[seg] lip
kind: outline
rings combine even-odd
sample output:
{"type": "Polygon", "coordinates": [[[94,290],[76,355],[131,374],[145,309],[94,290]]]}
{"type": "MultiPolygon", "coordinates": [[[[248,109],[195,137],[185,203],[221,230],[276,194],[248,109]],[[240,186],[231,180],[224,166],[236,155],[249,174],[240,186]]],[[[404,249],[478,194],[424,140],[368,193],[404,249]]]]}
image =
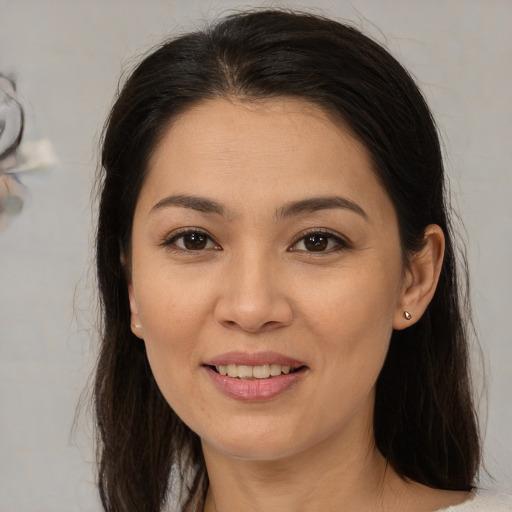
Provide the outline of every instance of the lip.
{"type": "Polygon", "coordinates": [[[269,351],[250,354],[245,352],[230,352],[215,357],[205,362],[204,364],[210,366],[215,366],[233,364],[251,366],[256,366],[275,363],[286,366],[290,366],[296,368],[307,365],[303,362],[278,353],[269,351]]]}
{"type": "Polygon", "coordinates": [[[219,374],[209,366],[203,366],[204,370],[212,380],[217,389],[227,396],[238,400],[251,402],[269,400],[274,398],[293,388],[305,375],[307,371],[306,366],[295,372],[284,375],[284,374],[266,379],[254,379],[248,380],[232,378],[228,376],[224,376],[219,374]]]}
{"type": "Polygon", "coordinates": [[[308,371],[308,367],[303,362],[275,352],[263,352],[252,354],[240,352],[230,352],[213,358],[203,365],[204,370],[218,390],[228,397],[241,401],[252,402],[270,400],[292,389],[304,378],[308,371]],[[271,363],[300,368],[296,371],[288,374],[284,374],[266,379],[251,379],[247,380],[234,378],[217,373],[211,366],[234,364],[252,366],[257,366],[271,363]]]}

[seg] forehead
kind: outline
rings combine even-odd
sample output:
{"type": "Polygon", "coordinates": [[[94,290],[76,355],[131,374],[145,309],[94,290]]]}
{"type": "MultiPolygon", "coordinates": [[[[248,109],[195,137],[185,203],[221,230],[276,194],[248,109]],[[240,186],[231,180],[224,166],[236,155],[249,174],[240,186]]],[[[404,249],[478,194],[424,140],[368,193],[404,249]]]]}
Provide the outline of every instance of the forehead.
{"type": "Polygon", "coordinates": [[[148,169],[148,173],[141,195],[151,196],[153,201],[166,194],[194,194],[214,197],[222,202],[231,202],[236,198],[265,202],[273,201],[277,203],[296,200],[310,195],[331,195],[335,193],[357,196],[359,201],[368,204],[381,202],[387,198],[375,175],[371,157],[366,149],[342,123],[335,122],[317,106],[299,99],[277,99],[250,103],[226,99],[216,99],[203,102],[191,108],[176,118],[164,134],[152,155],[148,169]]]}
{"type": "Polygon", "coordinates": [[[307,153],[315,145],[321,150],[329,146],[338,145],[341,139],[358,150],[371,167],[371,158],[365,148],[342,121],[328,115],[324,110],[312,103],[301,99],[285,98],[258,100],[241,100],[225,98],[218,98],[198,103],[175,118],[156,147],[150,162],[150,168],[163,158],[168,158],[170,152],[185,144],[188,149],[194,149],[194,155],[211,158],[232,157],[238,151],[254,157],[270,154],[276,161],[282,153],[283,158],[307,153]],[[203,153],[199,145],[203,146],[203,153]]]}

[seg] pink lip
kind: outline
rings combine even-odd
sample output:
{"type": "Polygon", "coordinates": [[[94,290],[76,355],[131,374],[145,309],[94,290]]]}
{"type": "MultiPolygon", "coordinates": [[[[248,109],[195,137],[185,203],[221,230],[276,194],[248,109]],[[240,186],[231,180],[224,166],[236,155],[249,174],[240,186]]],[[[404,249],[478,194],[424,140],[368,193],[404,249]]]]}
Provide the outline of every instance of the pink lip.
{"type": "Polygon", "coordinates": [[[230,352],[216,357],[204,363],[205,365],[214,366],[233,364],[241,365],[254,366],[269,364],[278,364],[297,368],[302,366],[306,366],[304,362],[299,361],[275,352],[263,352],[251,354],[243,352],[230,352]]]}
{"type": "Polygon", "coordinates": [[[260,401],[272,399],[296,385],[299,380],[304,377],[307,371],[305,367],[296,372],[285,375],[284,374],[266,379],[256,379],[246,380],[233,378],[221,375],[208,366],[204,366],[205,371],[210,377],[217,388],[224,394],[232,398],[242,401],[260,401]]]}
{"type": "Polygon", "coordinates": [[[303,362],[275,352],[261,352],[252,354],[244,352],[230,352],[214,357],[202,366],[217,388],[224,394],[232,398],[242,401],[258,401],[269,400],[294,387],[307,373],[308,368],[303,362]],[[244,380],[221,375],[214,370],[212,366],[228,365],[233,364],[251,366],[278,364],[298,369],[295,373],[284,374],[266,379],[254,379],[244,380]]]}

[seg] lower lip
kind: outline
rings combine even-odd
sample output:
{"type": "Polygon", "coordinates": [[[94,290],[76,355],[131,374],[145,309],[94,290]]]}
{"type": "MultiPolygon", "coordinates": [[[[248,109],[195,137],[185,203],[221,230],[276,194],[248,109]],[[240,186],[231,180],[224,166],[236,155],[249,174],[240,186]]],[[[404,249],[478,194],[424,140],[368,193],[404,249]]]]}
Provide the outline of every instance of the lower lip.
{"type": "Polygon", "coordinates": [[[232,398],[242,401],[261,401],[271,399],[281,394],[295,386],[298,381],[305,375],[306,367],[292,373],[284,374],[266,379],[252,379],[248,380],[232,378],[228,376],[224,376],[218,373],[208,366],[204,366],[205,370],[213,381],[216,387],[224,394],[232,398]]]}

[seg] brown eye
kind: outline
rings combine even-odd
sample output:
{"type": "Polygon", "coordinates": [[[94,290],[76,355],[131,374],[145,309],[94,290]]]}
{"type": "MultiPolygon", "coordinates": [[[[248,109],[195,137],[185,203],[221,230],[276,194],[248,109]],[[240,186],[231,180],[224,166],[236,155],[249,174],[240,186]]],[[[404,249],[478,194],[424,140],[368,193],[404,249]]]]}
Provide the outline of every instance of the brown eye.
{"type": "Polygon", "coordinates": [[[329,233],[321,232],[313,232],[305,235],[294,244],[291,250],[295,251],[314,252],[320,253],[325,252],[329,252],[344,249],[346,245],[341,238],[335,236],[329,233]]]}
{"type": "Polygon", "coordinates": [[[308,251],[324,251],[328,246],[329,239],[326,235],[318,234],[313,234],[305,237],[304,240],[304,245],[308,251]]]}
{"type": "Polygon", "coordinates": [[[208,240],[207,236],[201,233],[191,233],[183,236],[183,242],[186,249],[193,250],[200,250],[205,248],[207,244],[208,240]]]}
{"type": "Polygon", "coordinates": [[[190,251],[199,251],[207,249],[217,249],[219,248],[206,233],[199,231],[189,231],[191,232],[182,233],[172,238],[164,245],[170,246],[174,246],[180,249],[190,251]]]}

